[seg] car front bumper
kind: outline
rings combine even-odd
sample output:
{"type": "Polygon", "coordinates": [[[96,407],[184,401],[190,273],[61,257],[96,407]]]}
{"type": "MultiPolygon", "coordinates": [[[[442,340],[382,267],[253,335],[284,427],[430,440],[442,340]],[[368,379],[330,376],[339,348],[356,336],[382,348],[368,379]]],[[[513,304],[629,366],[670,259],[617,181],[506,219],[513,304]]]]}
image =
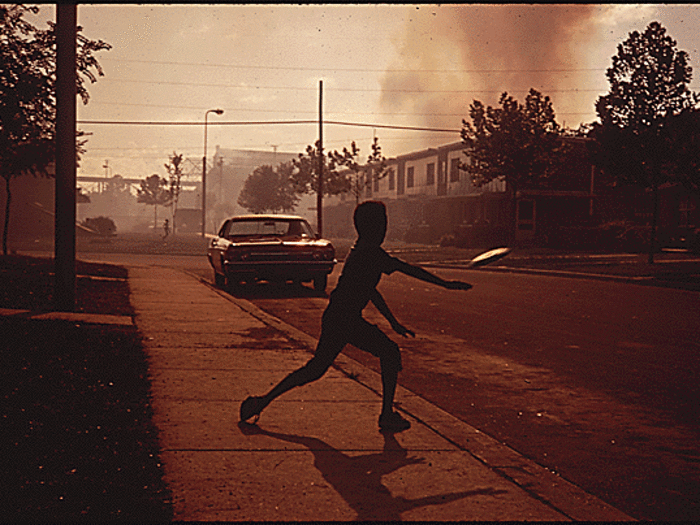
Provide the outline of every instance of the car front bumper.
{"type": "Polygon", "coordinates": [[[246,275],[253,276],[263,279],[267,278],[306,279],[310,279],[316,276],[331,273],[337,261],[336,259],[329,261],[287,261],[283,262],[277,261],[224,261],[224,268],[227,276],[242,276],[246,275]]]}

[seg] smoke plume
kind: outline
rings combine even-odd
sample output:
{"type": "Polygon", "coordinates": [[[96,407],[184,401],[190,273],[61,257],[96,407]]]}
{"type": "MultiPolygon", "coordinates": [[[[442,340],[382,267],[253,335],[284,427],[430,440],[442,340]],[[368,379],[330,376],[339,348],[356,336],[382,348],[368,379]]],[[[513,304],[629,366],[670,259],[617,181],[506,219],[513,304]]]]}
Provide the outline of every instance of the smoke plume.
{"type": "Polygon", "coordinates": [[[558,122],[576,128],[581,121],[582,104],[587,112],[597,96],[583,90],[601,84],[602,71],[570,71],[590,67],[586,62],[586,48],[595,36],[598,27],[592,22],[596,7],[589,5],[542,5],[468,5],[418,6],[406,23],[406,31],[398,43],[398,57],[382,79],[382,110],[400,114],[411,114],[410,119],[414,123],[420,119],[425,126],[460,129],[463,118],[468,120],[469,105],[476,99],[487,105],[496,106],[501,93],[506,91],[522,103],[528,90],[533,87],[552,99],[558,122]]]}

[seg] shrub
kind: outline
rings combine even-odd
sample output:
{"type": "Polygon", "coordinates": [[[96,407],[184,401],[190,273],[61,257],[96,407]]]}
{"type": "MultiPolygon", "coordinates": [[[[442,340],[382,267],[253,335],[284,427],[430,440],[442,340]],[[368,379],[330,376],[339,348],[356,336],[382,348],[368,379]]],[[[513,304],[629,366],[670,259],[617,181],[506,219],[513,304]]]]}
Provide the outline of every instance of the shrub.
{"type": "Polygon", "coordinates": [[[110,236],[115,235],[117,230],[116,226],[114,222],[111,218],[101,216],[96,218],[87,218],[83,223],[84,226],[98,232],[99,233],[106,236],[110,236]]]}

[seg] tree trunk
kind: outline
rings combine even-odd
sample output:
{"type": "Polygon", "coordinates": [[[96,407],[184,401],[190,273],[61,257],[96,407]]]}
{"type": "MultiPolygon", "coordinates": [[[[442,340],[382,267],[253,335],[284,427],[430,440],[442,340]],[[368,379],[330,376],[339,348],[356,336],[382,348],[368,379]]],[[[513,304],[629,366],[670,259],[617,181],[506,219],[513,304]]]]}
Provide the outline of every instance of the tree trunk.
{"type": "Polygon", "coordinates": [[[5,179],[6,183],[6,197],[5,216],[3,232],[3,254],[6,255],[8,251],[7,246],[7,240],[9,232],[10,207],[11,203],[10,178],[9,176],[5,179]]]}
{"type": "Polygon", "coordinates": [[[649,265],[654,263],[654,254],[656,242],[656,235],[658,219],[659,197],[659,191],[658,184],[654,183],[652,187],[653,197],[653,208],[651,229],[650,236],[648,260],[649,265]]]}
{"type": "Polygon", "coordinates": [[[157,230],[157,204],[154,204],[154,234],[157,230]]]}

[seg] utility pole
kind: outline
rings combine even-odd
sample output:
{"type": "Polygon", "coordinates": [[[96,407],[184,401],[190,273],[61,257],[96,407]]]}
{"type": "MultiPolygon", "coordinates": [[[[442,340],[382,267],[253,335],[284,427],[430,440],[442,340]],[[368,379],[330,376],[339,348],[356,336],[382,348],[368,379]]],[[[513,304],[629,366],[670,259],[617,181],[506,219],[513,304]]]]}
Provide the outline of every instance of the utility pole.
{"type": "Polygon", "coordinates": [[[219,156],[217,160],[217,165],[219,169],[219,189],[218,187],[219,192],[219,196],[221,199],[223,195],[222,190],[223,168],[223,157],[219,156]]]}
{"type": "Polygon", "coordinates": [[[55,168],[56,172],[55,187],[55,221],[54,258],[55,270],[54,293],[54,305],[57,310],[69,312],[75,310],[76,285],[75,253],[76,249],[76,101],[77,5],[68,3],[58,3],[56,7],[56,122],[55,135],[56,145],[55,168]]]}
{"type": "Polygon", "coordinates": [[[323,81],[321,80],[319,84],[319,144],[318,153],[319,157],[318,178],[317,205],[317,233],[319,237],[322,237],[323,227],[323,211],[322,207],[323,193],[323,173],[324,169],[323,142],[323,122],[322,111],[323,89],[323,81]]]}

